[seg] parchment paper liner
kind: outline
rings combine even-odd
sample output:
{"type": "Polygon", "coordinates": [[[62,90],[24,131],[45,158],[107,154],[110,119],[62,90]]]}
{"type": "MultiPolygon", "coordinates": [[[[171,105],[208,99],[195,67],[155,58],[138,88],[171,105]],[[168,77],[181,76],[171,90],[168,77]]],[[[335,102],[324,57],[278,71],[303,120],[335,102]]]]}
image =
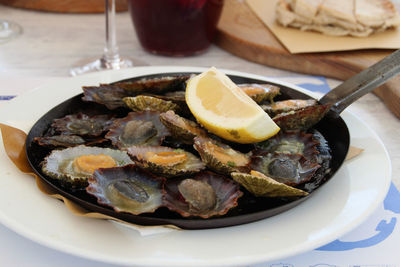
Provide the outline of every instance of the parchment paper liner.
{"type": "MultiPolygon", "coordinates": [[[[383,32],[375,33],[367,37],[337,36],[332,36],[310,31],[302,31],[298,29],[284,27],[277,24],[275,20],[275,7],[278,0],[246,0],[246,2],[251,9],[269,29],[280,42],[292,53],[307,53],[322,52],[343,51],[365,49],[398,49],[400,41],[400,28],[393,29],[389,29],[383,32]]],[[[399,11],[399,2],[393,1],[399,11]]]]}
{"type": "Polygon", "coordinates": [[[0,127],[3,139],[5,150],[8,156],[19,170],[24,173],[35,177],[36,184],[41,192],[49,196],[63,201],[65,205],[74,215],[91,218],[112,220],[126,225],[133,226],[135,230],[137,230],[143,235],[149,235],[149,234],[171,231],[172,229],[179,230],[180,228],[174,225],[145,226],[129,223],[110,216],[95,212],[88,211],[70,200],[55,192],[56,191],[40,179],[33,171],[28,161],[25,151],[25,142],[27,135],[22,130],[0,123],[0,127]],[[164,228],[164,231],[160,228],[160,227],[164,228]]]}
{"type": "MultiPolygon", "coordinates": [[[[55,192],[55,190],[42,181],[33,171],[28,161],[25,151],[25,143],[27,135],[22,130],[0,123],[0,127],[3,139],[5,150],[8,156],[19,170],[24,173],[35,177],[37,186],[41,192],[49,196],[63,201],[65,205],[74,215],[98,219],[104,219],[111,220],[130,226],[139,231],[142,235],[146,235],[168,231],[173,230],[171,229],[179,230],[180,228],[174,225],[146,226],[139,225],[126,222],[110,216],[95,212],[91,212],[83,208],[72,201],[55,192]],[[161,227],[165,229],[160,229],[161,227]]],[[[363,149],[354,147],[350,147],[346,160],[353,158],[361,153],[363,149]]]]}

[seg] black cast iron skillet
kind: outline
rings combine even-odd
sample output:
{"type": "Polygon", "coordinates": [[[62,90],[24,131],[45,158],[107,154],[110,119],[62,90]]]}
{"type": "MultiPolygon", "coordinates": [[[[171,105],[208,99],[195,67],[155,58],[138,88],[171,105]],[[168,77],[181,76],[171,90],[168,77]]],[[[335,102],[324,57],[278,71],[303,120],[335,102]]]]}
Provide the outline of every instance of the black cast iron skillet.
{"type": "MultiPolygon", "coordinates": [[[[320,100],[320,104],[328,104],[333,106],[328,113],[314,128],[321,132],[328,142],[332,152],[332,159],[329,172],[320,179],[307,183],[303,186],[312,192],[306,197],[294,199],[280,198],[274,199],[256,198],[246,194],[239,200],[239,205],[224,216],[207,219],[195,218],[184,218],[166,208],[160,208],[155,213],[149,214],[134,215],[126,213],[119,213],[109,208],[97,204],[96,199],[82,191],[74,191],[64,188],[55,180],[48,177],[42,173],[40,163],[49,151],[39,146],[33,142],[33,137],[42,136],[55,118],[60,118],[73,113],[82,112],[88,114],[103,114],[111,112],[99,104],[83,102],[81,99],[83,95],[78,95],[60,104],[49,111],[37,121],[28,134],[26,142],[26,152],[30,165],[43,181],[53,188],[60,194],[88,210],[105,214],[129,222],[142,225],[162,225],[171,224],[186,229],[202,229],[223,227],[243,224],[270,217],[291,209],[312,196],[313,192],[329,180],[333,176],[343,163],[349,149],[350,139],[348,128],[339,114],[342,110],[361,96],[372,90],[400,71],[400,50],[394,53],[372,67],[353,77],[334,89],[320,100]]],[[[288,87],[277,84],[280,88],[282,93],[277,100],[288,99],[310,99],[307,95],[288,87]]],[[[235,83],[265,83],[265,81],[241,76],[229,75],[235,83]]],[[[165,75],[188,74],[188,73],[161,73],[137,77],[123,81],[131,81],[146,78],[160,77],[165,75]]]]}

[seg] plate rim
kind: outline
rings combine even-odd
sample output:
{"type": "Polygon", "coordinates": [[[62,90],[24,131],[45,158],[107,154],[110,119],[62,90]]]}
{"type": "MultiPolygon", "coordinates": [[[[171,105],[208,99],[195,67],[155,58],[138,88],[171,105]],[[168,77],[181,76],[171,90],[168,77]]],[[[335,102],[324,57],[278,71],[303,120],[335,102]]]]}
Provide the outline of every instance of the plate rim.
{"type": "MultiPolygon", "coordinates": [[[[40,236],[36,236],[28,231],[24,231],[11,224],[11,221],[4,217],[4,215],[0,210],[1,220],[7,227],[24,236],[38,243],[51,248],[57,248],[62,251],[71,254],[95,260],[102,258],[101,261],[112,263],[125,264],[138,264],[138,262],[109,261],[111,260],[106,257],[91,257],[88,255],[80,253],[72,248],[64,247],[57,244],[50,244],[49,240],[45,241],[41,240],[40,236]]],[[[380,145],[384,152],[389,168],[386,190],[382,190],[381,195],[380,193],[381,199],[379,201],[375,201],[375,206],[362,216],[359,217],[352,225],[348,225],[347,229],[343,229],[335,238],[346,233],[358,225],[382,202],[384,197],[389,189],[391,178],[391,163],[386,149],[382,141],[372,129],[372,128],[361,120],[356,116],[345,110],[345,115],[355,118],[358,122],[367,127],[375,139],[380,145]]],[[[313,94],[302,88],[292,84],[258,75],[222,69],[221,70],[230,74],[246,76],[249,77],[279,83],[301,91],[309,95],[313,96],[313,94]]],[[[180,71],[185,71],[189,68],[194,68],[201,71],[208,68],[188,67],[166,66],[160,67],[140,67],[139,69],[149,70],[149,73],[161,72],[157,69],[165,69],[164,73],[173,72],[177,69],[180,71]]],[[[286,255],[276,255],[278,258],[291,256],[317,247],[327,243],[326,240],[315,243],[311,246],[295,249],[286,255]]],[[[260,262],[271,259],[265,256],[260,256],[262,257],[247,259],[246,257],[242,257],[242,261],[238,262],[236,258],[231,264],[247,264],[260,262]]],[[[20,96],[16,97],[17,101],[11,100],[8,105],[12,105],[24,98],[26,98],[30,95],[25,93],[20,96]]],[[[213,260],[212,264],[225,265],[227,264],[226,259],[218,262],[213,260]]],[[[39,87],[33,90],[43,90],[47,87],[51,86],[54,82],[39,87]]],[[[117,76],[122,71],[113,71],[106,74],[112,76],[117,76]]],[[[145,262],[140,262],[139,264],[159,264],[162,262],[155,262],[149,263],[145,262]]],[[[92,76],[95,77],[100,76],[106,73],[96,73],[92,76]]],[[[196,262],[196,265],[202,265],[207,263],[202,263],[196,262]]],[[[78,76],[79,79],[83,79],[87,76],[78,76]]],[[[171,262],[170,265],[176,265],[176,262],[171,262]]],[[[178,262],[181,264],[187,264],[187,262],[178,262]]],[[[143,75],[141,74],[133,74],[136,76],[143,75]]],[[[60,103],[56,103],[54,106],[58,105],[60,103]]],[[[131,72],[135,72],[135,70],[131,70],[131,72]]]]}

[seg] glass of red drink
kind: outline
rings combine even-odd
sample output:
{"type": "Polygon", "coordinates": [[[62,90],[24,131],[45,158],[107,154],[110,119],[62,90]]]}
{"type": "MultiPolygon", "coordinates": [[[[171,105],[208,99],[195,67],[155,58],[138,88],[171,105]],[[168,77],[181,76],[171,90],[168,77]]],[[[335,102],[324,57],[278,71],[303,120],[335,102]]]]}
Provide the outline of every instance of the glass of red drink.
{"type": "Polygon", "coordinates": [[[217,24],[222,10],[223,0],[128,0],[128,5],[132,20],[140,43],[146,50],[154,53],[172,56],[185,56],[200,53],[206,50],[211,43],[215,34],[217,24]]]}

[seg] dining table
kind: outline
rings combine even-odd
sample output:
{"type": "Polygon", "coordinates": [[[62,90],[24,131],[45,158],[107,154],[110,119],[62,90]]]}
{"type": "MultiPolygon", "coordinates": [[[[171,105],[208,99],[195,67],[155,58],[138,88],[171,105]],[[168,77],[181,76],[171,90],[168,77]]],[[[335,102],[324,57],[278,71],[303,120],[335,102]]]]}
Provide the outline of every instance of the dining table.
{"type": "MultiPolygon", "coordinates": [[[[50,83],[54,84],[71,79],[69,69],[83,64],[88,59],[95,59],[102,56],[105,45],[105,17],[103,13],[68,13],[39,11],[0,5],[0,19],[12,21],[19,24],[23,30],[20,35],[0,45],[0,112],[15,100],[35,89],[50,83]]],[[[399,135],[400,121],[386,106],[384,102],[373,93],[368,93],[345,109],[366,124],[376,135],[387,152],[391,169],[391,185],[387,194],[393,194],[392,203],[396,207],[389,210],[381,207],[373,212],[350,231],[339,237],[341,244],[331,243],[330,249],[314,249],[265,262],[238,263],[238,265],[257,266],[365,266],[400,266],[399,243],[400,245],[400,200],[398,191],[400,187],[400,139],[399,135]],[[378,241],[372,238],[378,233],[379,227],[375,228],[377,224],[382,218],[392,218],[392,227],[387,236],[378,241]],[[359,247],[345,247],[348,242],[361,239],[365,241],[359,247]]],[[[321,90],[313,93],[321,95],[326,91],[337,86],[343,81],[326,77],[293,72],[256,63],[234,55],[213,43],[205,52],[191,56],[175,57],[153,54],[143,49],[138,40],[128,12],[123,11],[116,14],[116,33],[119,52],[122,57],[130,58],[139,63],[131,68],[146,66],[191,66],[208,68],[212,66],[221,69],[244,72],[279,80],[298,85],[311,90],[319,86],[321,90]]],[[[22,234],[14,230],[4,223],[0,221],[0,266],[92,266],[101,267],[121,266],[116,262],[109,262],[79,254],[71,253],[62,249],[37,242],[31,236],[22,234]]],[[[222,265],[231,265],[218,262],[222,265]]]]}

